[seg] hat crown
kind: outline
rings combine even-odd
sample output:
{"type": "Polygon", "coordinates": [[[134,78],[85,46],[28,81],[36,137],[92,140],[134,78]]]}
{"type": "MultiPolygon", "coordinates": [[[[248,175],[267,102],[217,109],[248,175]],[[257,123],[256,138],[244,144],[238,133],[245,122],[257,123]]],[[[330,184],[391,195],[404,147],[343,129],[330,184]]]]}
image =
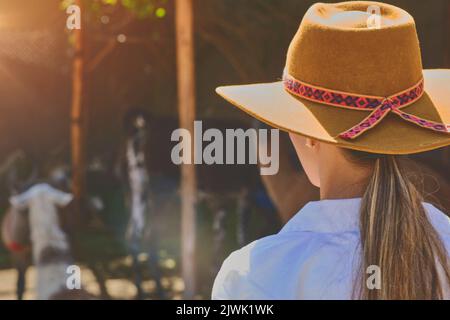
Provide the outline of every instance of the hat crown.
{"type": "Polygon", "coordinates": [[[289,48],[287,57],[286,70],[290,75],[299,80],[310,84],[334,90],[374,96],[389,96],[411,87],[423,78],[420,48],[414,20],[407,12],[394,6],[376,2],[357,1],[334,4],[317,3],[307,11],[289,48]],[[379,8],[379,25],[374,27],[370,25],[371,19],[377,17],[368,12],[372,8],[379,8]]]}

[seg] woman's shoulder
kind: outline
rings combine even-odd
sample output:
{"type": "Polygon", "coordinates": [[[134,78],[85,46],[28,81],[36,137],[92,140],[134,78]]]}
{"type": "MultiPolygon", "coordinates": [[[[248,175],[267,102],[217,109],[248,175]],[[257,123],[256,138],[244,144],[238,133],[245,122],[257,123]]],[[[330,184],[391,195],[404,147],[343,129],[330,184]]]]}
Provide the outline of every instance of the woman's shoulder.
{"type": "Polygon", "coordinates": [[[447,245],[450,245],[450,217],[448,216],[433,205],[429,203],[424,203],[424,207],[428,215],[430,221],[433,226],[442,238],[443,237],[444,237],[448,239],[446,242],[448,241],[447,245]]]}
{"type": "Polygon", "coordinates": [[[242,248],[231,253],[224,261],[215,279],[212,292],[212,299],[217,300],[240,299],[268,299],[270,298],[251,276],[252,267],[259,264],[262,247],[272,244],[277,241],[277,235],[272,235],[252,242],[242,248]]]}
{"type": "Polygon", "coordinates": [[[302,267],[309,261],[323,269],[327,268],[343,257],[347,257],[354,252],[356,238],[351,241],[351,245],[342,245],[342,236],[338,242],[333,235],[321,234],[313,232],[296,232],[283,232],[257,240],[242,248],[231,253],[224,262],[214,282],[212,294],[212,299],[224,300],[231,299],[246,299],[253,300],[276,299],[291,299],[297,290],[294,286],[302,275],[302,267]],[[297,268],[291,268],[294,264],[297,268]]]}

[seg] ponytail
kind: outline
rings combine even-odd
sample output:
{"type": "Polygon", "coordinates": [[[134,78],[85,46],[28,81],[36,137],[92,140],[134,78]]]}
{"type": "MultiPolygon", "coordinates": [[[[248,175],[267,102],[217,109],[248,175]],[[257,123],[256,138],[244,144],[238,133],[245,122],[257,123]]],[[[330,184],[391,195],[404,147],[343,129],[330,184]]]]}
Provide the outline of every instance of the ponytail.
{"type": "Polygon", "coordinates": [[[442,299],[444,294],[443,287],[446,283],[450,283],[450,269],[446,250],[437,232],[431,224],[422,203],[422,198],[402,164],[395,156],[379,155],[371,155],[351,150],[351,159],[373,164],[373,173],[363,197],[360,212],[360,228],[362,255],[360,277],[355,283],[354,293],[355,297],[363,299],[442,299]],[[379,289],[369,289],[366,283],[368,266],[378,266],[381,274],[381,280],[379,289]]]}

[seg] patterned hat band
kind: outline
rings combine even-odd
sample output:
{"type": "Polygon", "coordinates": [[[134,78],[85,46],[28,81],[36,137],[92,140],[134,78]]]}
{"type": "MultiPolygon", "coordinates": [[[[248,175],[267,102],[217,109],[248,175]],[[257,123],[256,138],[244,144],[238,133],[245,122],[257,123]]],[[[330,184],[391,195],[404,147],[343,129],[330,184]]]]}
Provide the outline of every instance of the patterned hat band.
{"type": "Polygon", "coordinates": [[[346,131],[337,135],[341,138],[346,139],[354,139],[374,127],[391,112],[396,114],[405,120],[427,129],[445,133],[450,133],[450,124],[445,124],[427,120],[405,112],[402,109],[414,103],[420,99],[424,92],[424,82],[423,78],[414,86],[401,92],[388,97],[382,97],[359,95],[326,89],[305,83],[294,78],[285,71],[283,75],[284,88],[290,93],[301,98],[322,104],[337,107],[358,110],[371,111],[370,115],[353,127],[346,131]]]}

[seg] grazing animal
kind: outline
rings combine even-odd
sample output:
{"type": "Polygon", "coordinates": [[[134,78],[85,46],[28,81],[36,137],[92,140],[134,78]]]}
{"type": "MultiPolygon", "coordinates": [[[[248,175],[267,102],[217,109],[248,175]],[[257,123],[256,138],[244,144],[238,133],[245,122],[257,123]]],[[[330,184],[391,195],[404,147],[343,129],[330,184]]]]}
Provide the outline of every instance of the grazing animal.
{"type": "Polygon", "coordinates": [[[10,198],[10,203],[15,210],[21,210],[28,209],[28,219],[32,249],[32,259],[36,268],[37,285],[36,283],[37,299],[41,300],[56,299],[90,299],[92,296],[82,290],[72,290],[68,289],[66,283],[68,275],[67,272],[68,267],[73,264],[69,243],[65,232],[61,229],[58,209],[66,206],[72,201],[73,197],[71,194],[60,191],[45,183],[40,183],[33,186],[23,193],[10,198]]]}

